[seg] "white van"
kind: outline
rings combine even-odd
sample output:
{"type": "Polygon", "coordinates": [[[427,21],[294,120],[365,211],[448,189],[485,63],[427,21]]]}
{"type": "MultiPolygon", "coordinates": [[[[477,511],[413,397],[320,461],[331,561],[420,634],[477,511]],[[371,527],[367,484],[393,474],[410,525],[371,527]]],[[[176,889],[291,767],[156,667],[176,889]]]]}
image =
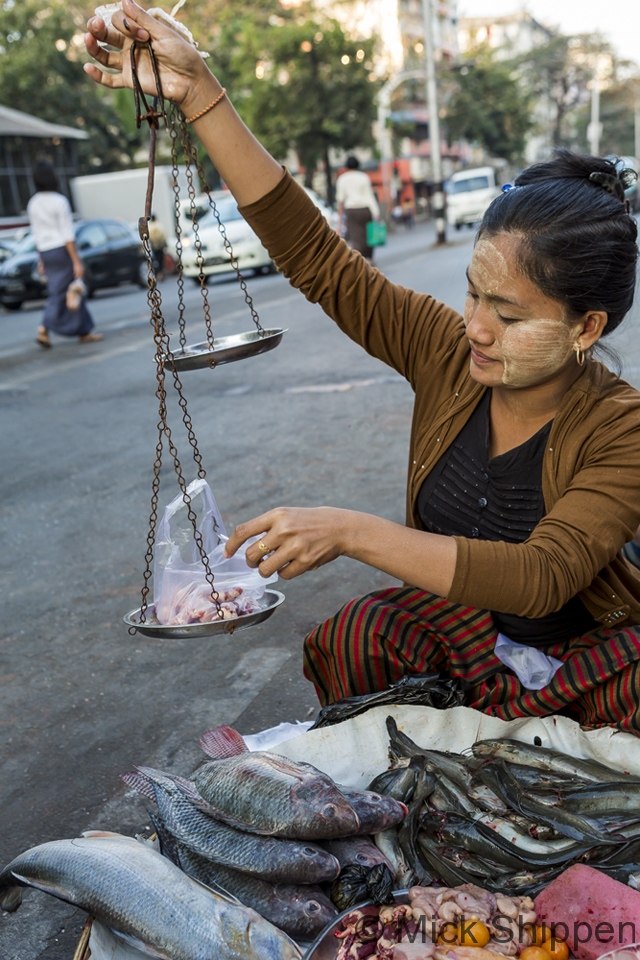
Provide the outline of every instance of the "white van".
{"type": "Polygon", "coordinates": [[[473,224],[480,221],[492,200],[500,194],[500,189],[496,182],[496,175],[493,167],[487,166],[461,171],[453,174],[448,182],[446,190],[447,206],[447,222],[459,230],[463,224],[473,224]]]}

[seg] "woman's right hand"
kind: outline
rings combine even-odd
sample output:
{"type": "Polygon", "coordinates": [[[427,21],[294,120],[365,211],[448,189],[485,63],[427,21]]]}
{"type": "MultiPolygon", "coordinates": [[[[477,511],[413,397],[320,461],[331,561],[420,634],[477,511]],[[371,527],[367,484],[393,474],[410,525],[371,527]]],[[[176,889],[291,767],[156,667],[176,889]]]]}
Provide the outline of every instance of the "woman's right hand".
{"type": "MultiPolygon", "coordinates": [[[[111,28],[107,27],[103,18],[93,17],[88,21],[85,45],[89,55],[103,67],[119,71],[113,74],[104,72],[96,64],[86,64],[84,69],[94,81],[110,88],[133,87],[129,51],[133,40],[145,43],[151,38],[159,70],[164,96],[180,107],[187,117],[197,112],[209,103],[221,88],[206,66],[196,48],[168,25],[151,16],[133,0],[123,0],[123,9],[114,14],[111,28]],[[116,52],[105,50],[98,41],[117,48],[116,52]]],[[[138,75],[144,92],[150,96],[156,95],[157,91],[149,56],[141,49],[137,59],[138,75]]]]}

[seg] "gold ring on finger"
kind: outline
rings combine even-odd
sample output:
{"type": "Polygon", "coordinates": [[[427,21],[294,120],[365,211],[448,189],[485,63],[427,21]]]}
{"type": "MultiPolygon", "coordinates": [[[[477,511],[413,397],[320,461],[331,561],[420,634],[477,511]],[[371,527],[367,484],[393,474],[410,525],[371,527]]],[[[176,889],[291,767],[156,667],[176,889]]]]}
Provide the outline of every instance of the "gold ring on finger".
{"type": "Polygon", "coordinates": [[[264,554],[268,553],[270,552],[270,548],[265,544],[263,540],[259,540],[261,541],[258,541],[257,545],[260,551],[264,554]]]}

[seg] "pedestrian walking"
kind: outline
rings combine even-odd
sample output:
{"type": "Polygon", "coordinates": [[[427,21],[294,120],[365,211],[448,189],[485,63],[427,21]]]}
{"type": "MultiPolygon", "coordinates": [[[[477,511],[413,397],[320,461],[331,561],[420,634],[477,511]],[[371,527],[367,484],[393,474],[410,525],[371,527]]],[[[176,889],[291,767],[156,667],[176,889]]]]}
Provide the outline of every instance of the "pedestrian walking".
{"type": "Polygon", "coordinates": [[[405,197],[402,201],[401,207],[402,213],[402,220],[406,229],[412,229],[415,224],[415,209],[413,201],[410,197],[405,197]]]}
{"type": "Polygon", "coordinates": [[[339,219],[345,218],[348,237],[348,241],[352,247],[360,252],[369,262],[373,262],[373,248],[367,244],[367,223],[380,217],[379,206],[369,177],[361,170],[358,158],[350,155],[346,161],[347,170],[338,177],[336,185],[336,197],[338,204],[339,219]]]}
{"type": "MultiPolygon", "coordinates": [[[[401,676],[438,672],[464,681],[468,706],[504,720],[561,713],[588,727],[611,725],[640,737],[640,576],[621,552],[640,524],[640,393],[593,357],[599,339],[617,328],[632,307],[635,292],[638,228],[625,203],[630,174],[604,158],[557,151],[553,158],[528,168],[487,208],[468,269],[468,290],[463,315],[427,294],[396,285],[345,247],[305,192],[249,132],[194,47],[131,0],[124,0],[109,32],[98,16],[89,21],[87,73],[107,87],[131,86],[129,50],[133,40],[153,42],[162,82],[193,127],[247,219],[284,275],[357,343],[405,377],[416,394],[410,444],[406,526],[366,513],[366,484],[362,512],[328,507],[278,507],[239,525],[224,548],[229,557],[254,536],[246,551],[248,565],[289,580],[346,555],[404,583],[352,601],[305,638],[305,670],[322,704],[386,688],[401,676]],[[499,656],[498,634],[547,656],[552,676],[543,687],[507,666],[499,656]]],[[[139,75],[147,95],[157,90],[148,58],[140,58],[139,75]]]]}
{"type": "Polygon", "coordinates": [[[152,214],[149,226],[149,239],[152,255],[152,261],[153,267],[157,280],[164,280],[164,261],[167,244],[167,239],[166,234],[162,225],[158,220],[155,214],[152,214]]]}
{"type": "Polygon", "coordinates": [[[66,337],[78,337],[80,344],[103,340],[102,336],[93,332],[94,322],[87,308],[83,280],[84,266],[77,252],[71,209],[68,199],[61,193],[57,173],[50,163],[40,162],[34,167],[33,176],[36,192],[27,205],[27,213],[39,258],[38,269],[47,279],[47,298],[41,323],[37,331],[36,341],[41,347],[51,348],[50,331],[66,337]]]}

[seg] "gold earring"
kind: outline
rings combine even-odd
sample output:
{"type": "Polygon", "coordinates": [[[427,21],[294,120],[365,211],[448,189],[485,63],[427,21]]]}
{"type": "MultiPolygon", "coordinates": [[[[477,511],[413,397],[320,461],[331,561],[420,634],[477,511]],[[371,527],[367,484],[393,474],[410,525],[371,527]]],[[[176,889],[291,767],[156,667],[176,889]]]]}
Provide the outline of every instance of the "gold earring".
{"type": "Polygon", "coordinates": [[[579,366],[583,365],[585,361],[585,353],[579,345],[580,344],[575,344],[574,348],[576,355],[576,359],[579,366]]]}

